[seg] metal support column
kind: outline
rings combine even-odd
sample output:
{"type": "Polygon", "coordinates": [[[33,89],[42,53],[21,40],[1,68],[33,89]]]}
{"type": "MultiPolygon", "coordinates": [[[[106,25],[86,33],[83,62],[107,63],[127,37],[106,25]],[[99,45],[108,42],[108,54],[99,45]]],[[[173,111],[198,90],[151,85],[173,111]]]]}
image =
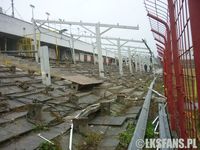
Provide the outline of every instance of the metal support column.
{"type": "Polygon", "coordinates": [[[70,40],[71,44],[72,54],[73,63],[76,64],[75,52],[74,47],[74,39],[72,33],[71,36],[71,42],[70,40]]]}
{"type": "Polygon", "coordinates": [[[129,69],[131,74],[133,74],[132,64],[131,53],[130,48],[128,48],[129,61],[129,69]]]}
{"type": "Polygon", "coordinates": [[[51,85],[51,80],[50,71],[49,58],[49,54],[48,47],[46,46],[42,46],[42,48],[41,46],[39,50],[40,52],[41,66],[42,82],[44,84],[47,86],[51,85]]]}
{"type": "Polygon", "coordinates": [[[138,72],[138,56],[135,52],[135,72],[138,72]]]}
{"type": "Polygon", "coordinates": [[[144,67],[143,62],[143,57],[140,53],[140,72],[143,72],[144,70],[144,68],[143,65],[144,67]]]}
{"type": "Polygon", "coordinates": [[[33,29],[33,41],[34,47],[34,51],[37,51],[35,54],[35,60],[38,64],[39,61],[38,56],[37,41],[36,40],[36,26],[34,20],[35,19],[32,19],[33,29]]]}
{"type": "Polygon", "coordinates": [[[124,57],[126,67],[128,63],[127,63],[128,61],[127,57],[124,57]]]}
{"type": "Polygon", "coordinates": [[[141,56],[142,55],[138,54],[138,58],[139,68],[138,66],[139,72],[142,72],[141,63],[141,56]]]}
{"type": "Polygon", "coordinates": [[[119,66],[119,73],[121,77],[123,74],[123,69],[122,64],[123,66],[122,61],[121,51],[120,44],[120,39],[118,39],[117,42],[118,52],[119,66]]]}
{"type": "Polygon", "coordinates": [[[101,39],[100,35],[101,37],[100,32],[100,23],[97,23],[95,29],[96,27],[96,42],[98,54],[98,58],[99,70],[99,75],[100,77],[104,77],[104,72],[103,61],[102,54],[101,43],[101,39]]]}
{"type": "Polygon", "coordinates": [[[93,56],[93,60],[94,66],[96,64],[96,60],[95,51],[95,47],[93,43],[92,44],[93,56]]]}

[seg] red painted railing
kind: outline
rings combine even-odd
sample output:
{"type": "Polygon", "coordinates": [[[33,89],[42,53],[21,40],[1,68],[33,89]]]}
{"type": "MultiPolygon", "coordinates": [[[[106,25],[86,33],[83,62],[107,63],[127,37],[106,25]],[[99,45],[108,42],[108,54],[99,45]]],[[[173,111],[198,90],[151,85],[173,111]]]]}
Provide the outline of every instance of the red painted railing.
{"type": "Polygon", "coordinates": [[[196,138],[198,144],[200,141],[200,0],[144,0],[145,5],[151,26],[151,30],[155,39],[158,53],[159,56],[162,60],[164,76],[165,94],[167,96],[168,110],[169,117],[171,130],[175,132],[178,136],[178,137],[186,139],[189,138],[196,138]]]}

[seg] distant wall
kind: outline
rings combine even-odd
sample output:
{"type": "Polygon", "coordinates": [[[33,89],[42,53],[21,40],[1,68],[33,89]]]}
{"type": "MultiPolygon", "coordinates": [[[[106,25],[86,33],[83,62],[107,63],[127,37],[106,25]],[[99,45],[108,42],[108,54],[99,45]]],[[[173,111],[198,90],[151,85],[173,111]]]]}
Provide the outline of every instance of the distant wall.
{"type": "MultiPolygon", "coordinates": [[[[24,37],[26,34],[26,36],[31,38],[33,37],[32,32],[33,34],[33,27],[32,23],[27,22],[16,18],[3,14],[0,13],[0,33],[14,35],[12,36],[24,37]]],[[[44,28],[40,28],[41,32],[40,37],[41,42],[47,43],[48,44],[52,44],[56,45],[56,44],[61,47],[64,47],[69,48],[70,46],[69,42],[70,38],[70,37],[62,35],[44,28]]],[[[78,50],[92,54],[93,50],[91,45],[85,42],[78,40],[77,39],[74,43],[74,48],[78,50]]],[[[108,57],[110,57],[114,58],[114,54],[112,53],[108,53],[108,57]]],[[[39,40],[39,34],[37,31],[37,37],[39,40]]],[[[103,55],[105,55],[105,51],[102,51],[103,55]]],[[[3,41],[0,42],[1,43],[3,43],[3,41]]],[[[1,44],[2,46],[4,45],[2,44],[1,44]]]]}

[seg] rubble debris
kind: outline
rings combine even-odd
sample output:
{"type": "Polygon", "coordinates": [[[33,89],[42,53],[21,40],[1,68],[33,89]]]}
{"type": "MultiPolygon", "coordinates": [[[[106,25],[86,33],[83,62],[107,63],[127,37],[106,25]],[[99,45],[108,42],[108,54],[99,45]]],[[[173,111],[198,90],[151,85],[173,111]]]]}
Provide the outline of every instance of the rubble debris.
{"type": "Polygon", "coordinates": [[[14,74],[15,72],[16,74],[16,66],[10,66],[10,72],[14,74]]]}
{"type": "Polygon", "coordinates": [[[16,85],[24,90],[28,90],[29,88],[29,86],[27,82],[17,81],[15,81],[16,85]]]}
{"type": "Polygon", "coordinates": [[[31,76],[33,76],[35,72],[34,70],[29,70],[28,68],[28,74],[31,76]]]}

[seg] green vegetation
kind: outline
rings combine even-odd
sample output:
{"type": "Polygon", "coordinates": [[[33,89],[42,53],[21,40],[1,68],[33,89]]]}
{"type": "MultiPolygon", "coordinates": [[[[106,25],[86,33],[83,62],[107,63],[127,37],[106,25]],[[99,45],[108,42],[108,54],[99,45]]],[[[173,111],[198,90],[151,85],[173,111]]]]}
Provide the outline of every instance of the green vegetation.
{"type": "Polygon", "coordinates": [[[148,121],[147,124],[145,136],[146,139],[154,138],[154,127],[150,121],[148,121]]]}
{"type": "Polygon", "coordinates": [[[39,131],[42,131],[49,130],[49,127],[44,125],[37,125],[35,129],[33,130],[37,132],[39,131]]]}
{"type": "Polygon", "coordinates": [[[102,135],[94,132],[92,132],[87,135],[86,136],[83,143],[79,144],[77,148],[79,150],[93,150],[97,149],[97,147],[102,138],[102,135]]]}
{"type": "Polygon", "coordinates": [[[133,135],[135,129],[135,125],[134,125],[130,123],[129,123],[126,129],[127,130],[119,134],[120,146],[126,148],[129,144],[133,135]]]}
{"type": "Polygon", "coordinates": [[[48,142],[44,142],[42,143],[41,143],[38,149],[41,150],[59,150],[56,146],[48,142]]]}
{"type": "Polygon", "coordinates": [[[164,95],[164,84],[163,86],[164,82],[163,84],[163,79],[159,78],[156,80],[156,84],[154,86],[154,90],[155,90],[164,95]]]}
{"type": "MultiPolygon", "coordinates": [[[[127,130],[119,134],[120,146],[119,144],[118,150],[128,149],[127,148],[128,146],[131,141],[133,134],[135,130],[135,125],[130,123],[129,123],[126,129],[127,130]]],[[[154,138],[154,128],[150,121],[148,121],[147,124],[146,132],[145,134],[145,138],[154,138]]]]}

